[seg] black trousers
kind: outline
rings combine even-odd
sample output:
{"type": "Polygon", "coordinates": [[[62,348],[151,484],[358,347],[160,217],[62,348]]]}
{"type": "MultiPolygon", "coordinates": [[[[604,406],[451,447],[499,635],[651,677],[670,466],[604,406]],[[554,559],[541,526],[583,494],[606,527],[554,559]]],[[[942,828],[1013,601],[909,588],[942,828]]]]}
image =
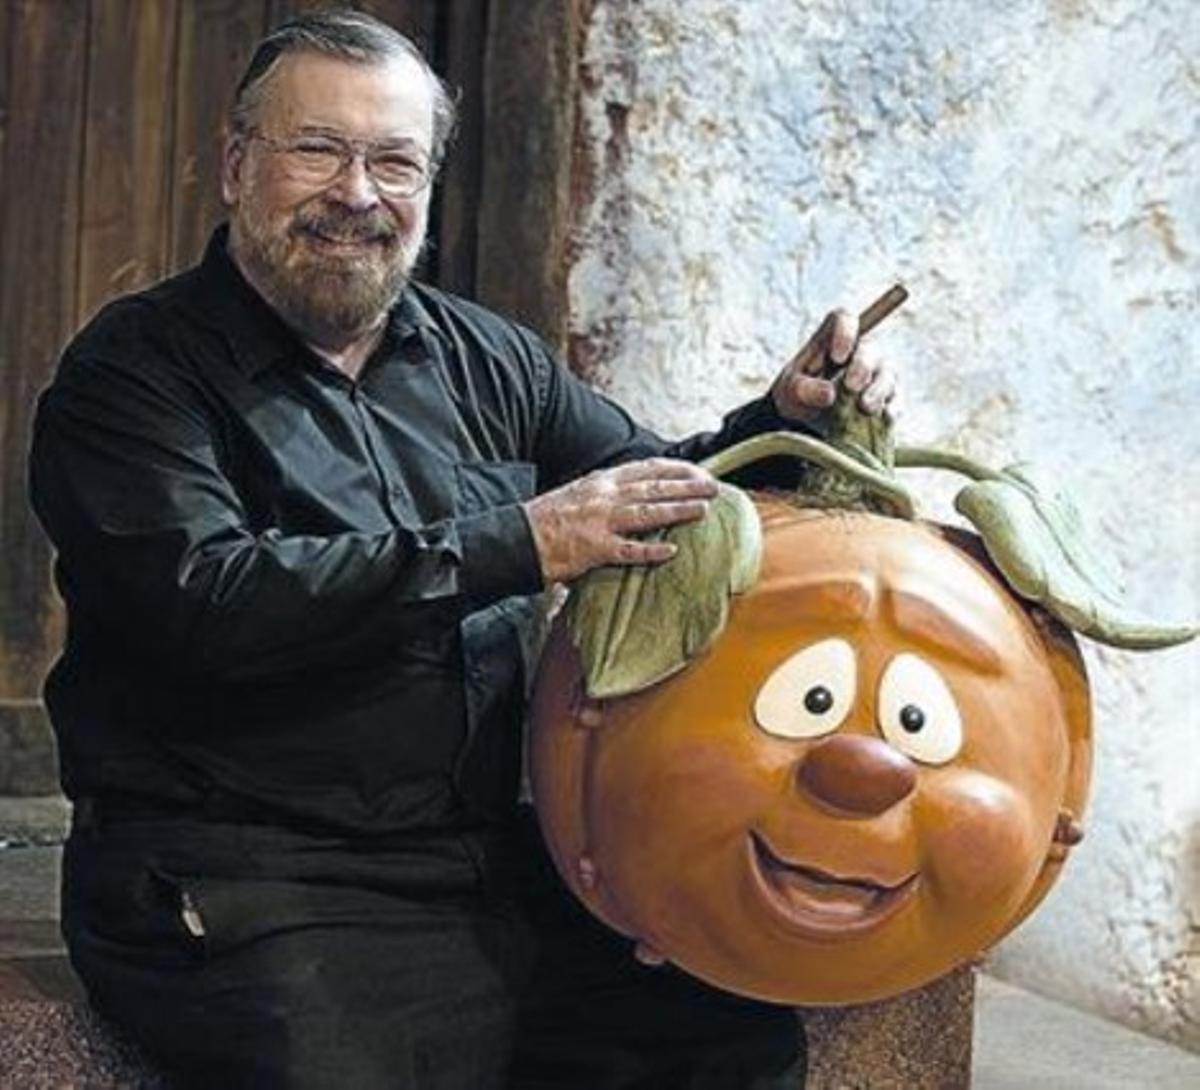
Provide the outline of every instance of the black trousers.
{"type": "Polygon", "coordinates": [[[64,856],[64,930],[71,957],[94,1005],[144,1047],[181,1086],[369,1090],[782,1090],[803,1087],[803,1043],[793,1011],[726,995],[668,966],[650,968],[633,959],[631,943],[598,924],[567,894],[550,865],[530,814],[513,828],[490,836],[443,836],[366,846],[257,826],[179,821],[92,821],[72,833],[64,856]]]}

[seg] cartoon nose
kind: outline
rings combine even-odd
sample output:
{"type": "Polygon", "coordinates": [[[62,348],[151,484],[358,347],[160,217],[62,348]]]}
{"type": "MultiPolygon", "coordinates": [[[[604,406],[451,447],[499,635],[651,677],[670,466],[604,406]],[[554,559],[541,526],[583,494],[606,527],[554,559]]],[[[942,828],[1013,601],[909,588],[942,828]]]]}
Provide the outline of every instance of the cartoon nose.
{"type": "Polygon", "coordinates": [[[879,739],[858,734],[834,734],[820,741],[809,750],[800,763],[797,774],[801,786],[818,801],[840,810],[862,815],[880,814],[910,794],[916,786],[916,768],[908,758],[879,739]]]}

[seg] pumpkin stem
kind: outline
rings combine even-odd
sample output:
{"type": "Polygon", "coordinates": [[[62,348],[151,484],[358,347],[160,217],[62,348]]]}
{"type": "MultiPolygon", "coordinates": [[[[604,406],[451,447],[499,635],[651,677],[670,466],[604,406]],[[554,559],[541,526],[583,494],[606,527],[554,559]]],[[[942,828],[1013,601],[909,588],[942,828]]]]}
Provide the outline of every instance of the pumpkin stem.
{"type": "Polygon", "coordinates": [[[836,383],[835,401],[814,421],[814,430],[823,438],[790,432],[777,432],[755,437],[719,453],[702,464],[717,476],[770,456],[787,455],[803,461],[798,485],[788,499],[799,506],[867,510],[908,519],[916,517],[912,496],[894,475],[894,446],[891,420],[885,416],[866,414],[859,406],[857,393],[848,389],[841,379],[844,368],[829,366],[825,375],[836,383]]]}
{"type": "MultiPolygon", "coordinates": [[[[858,393],[848,389],[842,380],[845,368],[828,364],[824,376],[836,382],[835,402],[817,418],[815,429],[830,445],[881,476],[894,481],[894,446],[892,421],[887,416],[867,414],[858,404],[858,393]]],[[[885,514],[899,514],[904,511],[903,517],[913,518],[911,499],[898,510],[893,498],[895,488],[881,492],[859,474],[849,473],[843,465],[816,460],[802,471],[794,499],[805,506],[812,506],[870,510],[885,514]]]]}
{"type": "Polygon", "coordinates": [[[988,468],[962,454],[935,448],[906,446],[895,449],[895,466],[902,468],[928,468],[949,470],[964,475],[975,481],[1004,480],[1004,475],[988,468]]]}
{"type": "MultiPolygon", "coordinates": [[[[915,518],[915,506],[909,492],[891,473],[890,468],[880,463],[868,452],[854,451],[848,452],[813,436],[788,432],[774,432],[755,436],[715,454],[700,464],[716,476],[723,476],[763,459],[782,455],[799,458],[807,462],[812,472],[822,471],[830,481],[836,480],[836,486],[843,495],[853,494],[860,504],[869,496],[868,507],[908,519],[915,518]]],[[[806,471],[805,481],[797,498],[806,506],[850,506],[841,502],[831,503],[827,492],[823,495],[809,495],[809,475],[806,471]]]]}

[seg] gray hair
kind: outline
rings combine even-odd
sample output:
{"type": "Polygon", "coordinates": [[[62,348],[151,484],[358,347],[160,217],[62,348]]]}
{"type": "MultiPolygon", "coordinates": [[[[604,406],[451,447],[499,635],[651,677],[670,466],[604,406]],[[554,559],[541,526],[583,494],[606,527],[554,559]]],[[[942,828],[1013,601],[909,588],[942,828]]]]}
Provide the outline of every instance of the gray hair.
{"type": "Polygon", "coordinates": [[[415,60],[429,79],[433,94],[433,122],[431,164],[434,171],[440,166],[457,124],[457,97],[438,76],[413,41],[389,25],[363,12],[347,9],[332,9],[301,14],[279,25],[260,41],[237,87],[229,116],[230,130],[235,133],[244,133],[252,127],[254,116],[261,105],[266,87],[280,59],[288,53],[315,52],[357,63],[370,64],[405,57],[415,60]]]}

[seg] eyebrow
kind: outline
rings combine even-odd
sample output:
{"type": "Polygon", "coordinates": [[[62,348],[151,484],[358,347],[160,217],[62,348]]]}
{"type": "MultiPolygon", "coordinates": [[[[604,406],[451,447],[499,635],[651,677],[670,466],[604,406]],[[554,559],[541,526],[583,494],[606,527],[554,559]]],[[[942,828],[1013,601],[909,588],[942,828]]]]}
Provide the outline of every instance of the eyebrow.
{"type": "Polygon", "coordinates": [[[956,602],[941,604],[923,595],[899,589],[889,589],[886,593],[886,604],[898,629],[909,635],[922,638],[935,645],[940,651],[964,661],[968,665],[988,673],[1001,673],[1004,668],[1004,659],[995,642],[977,623],[965,604],[956,602]]]}
{"type": "Polygon", "coordinates": [[[771,594],[753,613],[754,620],[763,621],[768,625],[792,623],[798,619],[835,620],[850,622],[864,620],[870,615],[875,595],[875,580],[866,578],[816,578],[802,575],[772,580],[771,594]]]}

